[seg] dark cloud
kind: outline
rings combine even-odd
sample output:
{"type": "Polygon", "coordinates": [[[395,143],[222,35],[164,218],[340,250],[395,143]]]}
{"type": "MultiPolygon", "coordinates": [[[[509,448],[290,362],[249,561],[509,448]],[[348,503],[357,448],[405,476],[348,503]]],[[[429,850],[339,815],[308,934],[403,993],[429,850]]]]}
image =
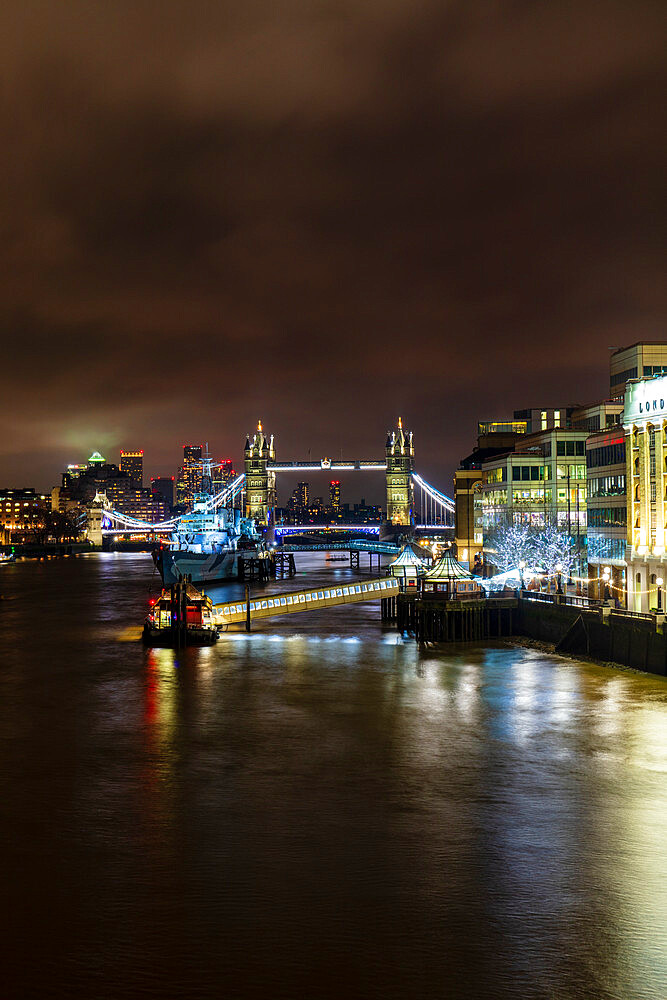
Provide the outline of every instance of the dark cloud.
{"type": "Polygon", "coordinates": [[[57,5],[26,0],[4,5],[0,18],[3,147],[0,329],[4,346],[0,479],[49,485],[62,466],[90,448],[144,447],[152,471],[173,472],[183,440],[208,438],[215,451],[239,458],[244,435],[259,415],[276,435],[280,454],[380,455],[386,429],[400,411],[416,432],[419,468],[446,488],[458,458],[470,450],[477,419],[508,415],[514,407],[585,401],[605,395],[608,346],[662,337],[665,308],[660,213],[665,148],[660,125],[664,75],[661,6],[651,3],[398,2],[121,3],[57,5]]]}

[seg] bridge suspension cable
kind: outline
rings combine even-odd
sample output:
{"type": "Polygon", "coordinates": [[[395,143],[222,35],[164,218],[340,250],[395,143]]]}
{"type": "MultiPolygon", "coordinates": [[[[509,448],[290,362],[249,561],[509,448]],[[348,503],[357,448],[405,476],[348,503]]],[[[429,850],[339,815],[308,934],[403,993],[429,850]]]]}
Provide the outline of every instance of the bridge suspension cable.
{"type": "Polygon", "coordinates": [[[178,523],[178,519],[174,518],[161,522],[151,523],[125,515],[118,511],[113,509],[109,509],[103,511],[103,524],[105,519],[111,523],[118,530],[151,531],[173,531],[178,523]]]}
{"type": "Polygon", "coordinates": [[[211,512],[223,506],[227,506],[234,501],[244,488],[246,474],[242,473],[230,484],[218,493],[208,499],[205,503],[205,507],[206,511],[211,512]]]}
{"type": "MultiPolygon", "coordinates": [[[[114,509],[104,510],[103,516],[118,530],[145,532],[156,532],[175,531],[181,519],[179,516],[162,522],[152,523],[126,515],[114,509]]],[[[210,513],[233,502],[243,489],[245,481],[245,474],[241,474],[233,482],[206,501],[204,505],[205,512],[210,513]]]]}
{"type": "Polygon", "coordinates": [[[413,471],[412,475],[414,484],[418,487],[419,492],[421,520],[422,524],[433,526],[438,523],[452,526],[455,509],[454,501],[428,483],[418,474],[413,471]]]}

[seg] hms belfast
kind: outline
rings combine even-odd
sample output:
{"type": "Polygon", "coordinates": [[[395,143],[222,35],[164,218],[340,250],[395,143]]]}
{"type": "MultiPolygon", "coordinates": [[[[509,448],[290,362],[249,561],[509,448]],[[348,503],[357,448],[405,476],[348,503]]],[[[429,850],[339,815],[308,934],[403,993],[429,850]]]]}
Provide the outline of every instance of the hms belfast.
{"type": "Polygon", "coordinates": [[[194,583],[211,583],[240,578],[241,560],[262,560],[271,558],[264,539],[255,528],[255,515],[269,504],[275,491],[275,477],[271,474],[267,484],[267,462],[275,460],[273,436],[269,439],[264,435],[260,421],[252,439],[247,438],[245,448],[246,475],[239,477],[218,495],[212,495],[212,463],[207,453],[201,463],[201,492],[196,495],[191,511],[181,517],[167,544],[154,551],[154,560],[164,584],[169,585],[187,577],[194,583]],[[241,493],[244,484],[246,491],[246,516],[231,506],[235,497],[241,493]]]}

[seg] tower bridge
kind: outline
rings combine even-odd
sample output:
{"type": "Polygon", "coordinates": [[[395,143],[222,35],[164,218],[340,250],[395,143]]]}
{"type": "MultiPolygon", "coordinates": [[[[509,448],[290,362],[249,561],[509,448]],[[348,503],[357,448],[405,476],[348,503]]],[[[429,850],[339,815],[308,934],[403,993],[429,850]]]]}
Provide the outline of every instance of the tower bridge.
{"type": "Polygon", "coordinates": [[[384,459],[358,459],[338,460],[324,457],[316,461],[277,461],[274,436],[266,436],[260,420],[252,438],[247,437],[244,451],[246,500],[245,504],[246,516],[254,518],[257,524],[271,525],[276,502],[276,473],[303,472],[378,471],[385,472],[387,521],[397,526],[409,526],[415,523],[414,492],[414,444],[412,430],[406,433],[399,417],[397,428],[389,432],[386,440],[384,459]]]}
{"type": "MultiPolygon", "coordinates": [[[[454,503],[450,498],[424,480],[415,470],[415,454],[413,433],[404,431],[400,417],[396,428],[389,432],[385,441],[384,458],[372,459],[335,459],[324,457],[316,461],[277,460],[274,435],[267,436],[260,421],[252,437],[247,437],[244,450],[245,471],[223,490],[205,500],[204,509],[211,512],[219,508],[235,506],[243,495],[246,516],[254,519],[259,526],[273,527],[276,502],[276,474],[312,472],[385,472],[387,522],[396,527],[434,528],[453,525],[454,503]]],[[[90,538],[122,533],[145,534],[167,533],[178,530],[179,517],[157,524],[151,524],[126,515],[111,508],[106,499],[96,497],[88,514],[90,538]]],[[[359,531],[363,528],[377,532],[377,527],[359,526],[359,531]]],[[[340,525],[337,530],[345,530],[345,525],[340,525]]]]}

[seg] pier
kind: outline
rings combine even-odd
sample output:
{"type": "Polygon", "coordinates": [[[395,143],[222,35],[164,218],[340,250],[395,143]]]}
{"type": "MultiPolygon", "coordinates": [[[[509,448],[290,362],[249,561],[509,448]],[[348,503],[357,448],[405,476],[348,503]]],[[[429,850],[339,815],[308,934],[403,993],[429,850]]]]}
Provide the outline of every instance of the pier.
{"type": "Polygon", "coordinates": [[[399,631],[410,633],[420,642],[461,642],[481,640],[487,638],[512,636],[515,625],[514,617],[518,603],[516,598],[481,598],[469,600],[456,599],[452,600],[430,599],[399,591],[396,595],[388,595],[382,599],[382,621],[395,622],[399,631]]]}
{"type": "Polygon", "coordinates": [[[216,626],[221,627],[234,624],[241,624],[281,615],[320,610],[329,607],[393,597],[399,592],[399,583],[390,577],[332,586],[312,588],[297,591],[269,594],[265,593],[251,600],[226,602],[214,605],[212,611],[212,619],[216,626]]]}

